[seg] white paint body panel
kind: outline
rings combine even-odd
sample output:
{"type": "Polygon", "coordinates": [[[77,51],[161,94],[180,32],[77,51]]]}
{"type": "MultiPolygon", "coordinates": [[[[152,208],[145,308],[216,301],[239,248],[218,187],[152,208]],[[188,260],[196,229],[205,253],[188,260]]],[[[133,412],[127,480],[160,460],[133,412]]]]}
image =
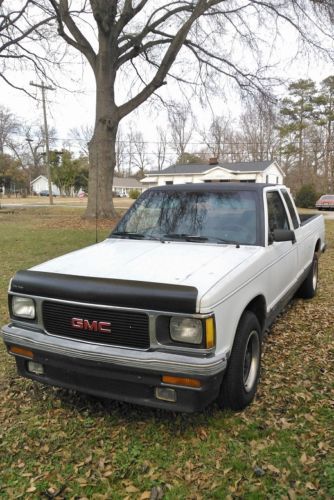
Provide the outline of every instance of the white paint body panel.
{"type": "Polygon", "coordinates": [[[98,244],[64,255],[32,268],[35,271],[48,272],[82,276],[186,285],[196,287],[198,291],[197,313],[215,313],[217,332],[217,354],[232,349],[235,332],[242,313],[249,302],[259,295],[265,297],[268,314],[296,283],[300,276],[311,263],[316,243],[319,238],[324,241],[322,217],[318,217],[296,230],[297,243],[286,242],[276,243],[265,247],[225,245],[184,242],[169,242],[163,243],[155,241],[120,239],[108,239],[98,244]]]}
{"type": "MultiPolygon", "coordinates": [[[[32,270],[81,276],[149,282],[193,286],[198,289],[198,299],[197,310],[200,311],[200,303],[204,295],[221,280],[229,281],[229,275],[239,269],[249,268],[249,263],[257,253],[261,252],[261,247],[245,246],[237,249],[234,245],[208,244],[170,241],[163,243],[158,241],[121,239],[111,238],[100,243],[68,254],[54,259],[32,268],[32,270]]],[[[211,305],[206,302],[206,308],[211,305]]]]}

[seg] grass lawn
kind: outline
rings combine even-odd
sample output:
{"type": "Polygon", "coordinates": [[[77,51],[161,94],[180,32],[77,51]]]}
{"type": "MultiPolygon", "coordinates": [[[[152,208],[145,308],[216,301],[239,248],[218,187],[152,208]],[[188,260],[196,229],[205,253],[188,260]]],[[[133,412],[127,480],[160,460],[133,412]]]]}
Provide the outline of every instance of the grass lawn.
{"type": "MultiPolygon", "coordinates": [[[[0,498],[133,499],[171,499],[232,498],[255,499],[334,498],[334,339],[333,334],[334,260],[334,221],[327,221],[328,250],[320,260],[320,281],[317,297],[310,301],[295,300],[274,325],[265,343],[262,376],[256,401],[242,413],[223,412],[214,404],[200,414],[184,415],[143,408],[124,403],[103,401],[62,389],[48,387],[17,377],[14,360],[0,343],[0,498]]],[[[7,288],[9,279],[15,272],[69,251],[95,242],[95,224],[80,220],[80,208],[28,208],[0,214],[1,245],[0,250],[0,316],[2,324],[7,321],[7,288]]],[[[109,233],[110,223],[103,222],[99,228],[100,240],[109,233]]]]}

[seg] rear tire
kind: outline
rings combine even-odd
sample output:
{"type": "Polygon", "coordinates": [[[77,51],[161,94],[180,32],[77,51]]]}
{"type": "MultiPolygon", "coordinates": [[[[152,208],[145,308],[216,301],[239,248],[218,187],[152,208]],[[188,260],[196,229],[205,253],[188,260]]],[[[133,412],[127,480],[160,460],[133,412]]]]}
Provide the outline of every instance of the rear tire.
{"type": "Polygon", "coordinates": [[[318,279],[318,258],[315,253],[313,259],[310,269],[306,278],[302,284],[298,292],[298,296],[302,298],[309,299],[313,298],[316,294],[318,279]]]}
{"type": "Polygon", "coordinates": [[[237,330],[229,362],[228,368],[223,380],[220,394],[218,400],[219,405],[224,408],[227,407],[233,410],[242,410],[252,402],[256,393],[260,373],[261,355],[261,340],[262,342],[261,328],[258,320],[254,313],[246,311],[241,318],[237,330]]]}

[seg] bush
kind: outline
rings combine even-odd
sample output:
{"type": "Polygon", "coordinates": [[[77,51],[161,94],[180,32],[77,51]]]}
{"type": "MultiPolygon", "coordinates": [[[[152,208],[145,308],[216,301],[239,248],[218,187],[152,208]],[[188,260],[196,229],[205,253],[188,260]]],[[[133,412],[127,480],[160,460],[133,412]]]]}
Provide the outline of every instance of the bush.
{"type": "Polygon", "coordinates": [[[140,195],[141,194],[139,190],[137,189],[131,189],[129,192],[129,197],[132,199],[137,199],[140,195]]]}
{"type": "Polygon", "coordinates": [[[313,185],[309,184],[302,186],[298,192],[297,192],[295,201],[297,206],[297,207],[304,208],[314,208],[316,202],[319,197],[319,195],[315,189],[313,185]]]}

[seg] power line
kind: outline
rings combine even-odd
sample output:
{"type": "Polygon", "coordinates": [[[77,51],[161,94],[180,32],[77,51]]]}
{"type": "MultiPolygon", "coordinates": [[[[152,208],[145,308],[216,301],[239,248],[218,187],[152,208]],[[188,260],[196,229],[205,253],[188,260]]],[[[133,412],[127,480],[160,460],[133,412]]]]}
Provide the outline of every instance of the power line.
{"type": "MultiPolygon", "coordinates": [[[[258,146],[262,144],[259,142],[231,141],[225,142],[218,143],[214,142],[187,142],[186,146],[187,145],[195,145],[199,146],[208,147],[220,146],[221,148],[227,146],[258,146]]],[[[129,144],[150,145],[158,145],[163,143],[160,141],[145,141],[117,140],[115,144],[120,144],[125,145],[129,144]]],[[[52,141],[59,142],[69,142],[76,143],[80,142],[87,143],[87,140],[82,138],[52,138],[52,141]]],[[[325,140],[323,141],[310,141],[304,142],[304,146],[315,145],[320,146],[324,145],[325,140]]],[[[13,132],[12,135],[16,135],[18,137],[25,138],[24,135],[17,132],[13,132]]],[[[289,141],[288,143],[289,145],[294,144],[299,145],[299,141],[289,141]]],[[[167,141],[163,144],[169,145],[173,145],[176,144],[172,141],[167,141]]],[[[272,146],[271,149],[275,149],[279,147],[284,147],[284,145],[278,146],[272,146]]],[[[109,140],[103,140],[94,142],[105,142],[109,140]]],[[[329,144],[332,147],[334,147],[334,142],[329,144]]],[[[110,139],[109,142],[113,142],[110,139]]]]}

